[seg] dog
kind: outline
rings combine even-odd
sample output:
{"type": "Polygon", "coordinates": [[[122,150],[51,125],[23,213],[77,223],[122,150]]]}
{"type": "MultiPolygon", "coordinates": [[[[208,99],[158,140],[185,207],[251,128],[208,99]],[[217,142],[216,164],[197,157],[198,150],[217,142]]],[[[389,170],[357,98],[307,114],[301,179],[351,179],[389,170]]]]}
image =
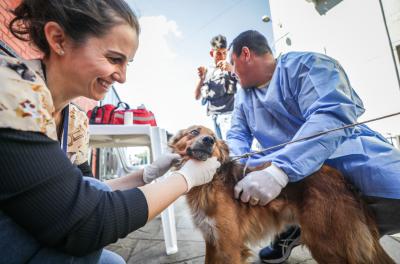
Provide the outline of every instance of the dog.
{"type": "Polygon", "coordinates": [[[337,170],[325,165],[320,170],[298,182],[289,183],[282,191],[278,197],[265,206],[254,206],[240,201],[234,198],[234,185],[248,173],[254,170],[266,168],[270,163],[262,167],[249,169],[244,172],[244,166],[239,163],[231,161],[228,147],[224,141],[217,140],[212,130],[202,126],[192,126],[179,132],[169,140],[170,149],[184,157],[176,169],[189,159],[205,160],[214,155],[222,164],[210,183],[192,188],[187,194],[187,199],[192,215],[195,226],[200,229],[204,238],[206,245],[205,263],[247,263],[251,251],[247,246],[256,243],[268,236],[271,237],[283,231],[289,225],[299,225],[301,229],[301,244],[307,246],[313,258],[319,263],[347,263],[378,264],[395,263],[387,254],[379,243],[379,233],[374,219],[358,194],[351,187],[337,170]]]}

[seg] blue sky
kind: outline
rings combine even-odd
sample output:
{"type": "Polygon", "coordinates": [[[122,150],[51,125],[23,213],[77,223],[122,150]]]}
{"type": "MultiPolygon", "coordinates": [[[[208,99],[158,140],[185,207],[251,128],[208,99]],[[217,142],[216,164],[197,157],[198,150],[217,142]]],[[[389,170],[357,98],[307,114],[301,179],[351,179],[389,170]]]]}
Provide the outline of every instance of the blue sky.
{"type": "Polygon", "coordinates": [[[194,124],[212,125],[205,113],[205,108],[201,106],[199,101],[194,101],[194,90],[197,79],[197,67],[201,65],[209,66],[212,62],[209,54],[210,46],[209,41],[215,35],[224,34],[229,42],[242,31],[253,29],[260,31],[272,42],[272,31],[270,23],[264,23],[261,19],[263,15],[269,15],[268,0],[184,0],[126,0],[138,15],[142,30],[140,37],[139,48],[134,60],[128,70],[126,83],[122,85],[117,85],[117,90],[123,100],[128,102],[132,106],[143,104],[155,113],[159,125],[174,133],[178,130],[194,124]]]}

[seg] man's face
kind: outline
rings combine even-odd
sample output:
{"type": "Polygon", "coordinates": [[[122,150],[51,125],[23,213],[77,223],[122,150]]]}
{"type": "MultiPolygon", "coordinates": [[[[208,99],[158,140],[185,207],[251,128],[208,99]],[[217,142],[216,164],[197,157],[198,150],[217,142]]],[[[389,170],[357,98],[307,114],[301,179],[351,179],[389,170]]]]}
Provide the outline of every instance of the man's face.
{"type": "Polygon", "coordinates": [[[272,53],[267,53],[259,55],[252,51],[247,47],[243,47],[241,51],[240,55],[238,55],[232,50],[230,53],[230,64],[232,65],[233,71],[238,77],[242,88],[249,88],[258,87],[267,83],[272,77],[272,75],[275,70],[275,60],[272,53]]]}
{"type": "Polygon", "coordinates": [[[249,73],[249,67],[248,63],[245,58],[243,51],[239,56],[232,52],[230,54],[230,62],[233,67],[233,69],[234,73],[238,76],[239,80],[239,82],[242,88],[249,88],[253,86],[252,82],[251,81],[251,77],[249,73]]]}
{"type": "Polygon", "coordinates": [[[225,48],[221,48],[217,49],[212,49],[210,52],[210,54],[213,58],[216,65],[219,61],[225,61],[227,56],[227,49],[225,48]]]}

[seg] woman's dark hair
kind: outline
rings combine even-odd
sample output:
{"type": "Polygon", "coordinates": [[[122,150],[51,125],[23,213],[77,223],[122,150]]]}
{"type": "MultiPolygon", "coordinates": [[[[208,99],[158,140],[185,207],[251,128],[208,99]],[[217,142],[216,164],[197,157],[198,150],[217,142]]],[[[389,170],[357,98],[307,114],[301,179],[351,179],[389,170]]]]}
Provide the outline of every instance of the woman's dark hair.
{"type": "Polygon", "coordinates": [[[44,31],[44,27],[47,22],[52,21],[58,23],[64,30],[68,37],[77,43],[82,43],[89,37],[93,36],[100,37],[106,34],[110,28],[116,25],[126,23],[130,25],[139,34],[140,28],[137,17],[126,2],[123,0],[29,0],[23,0],[19,6],[15,8],[12,12],[15,16],[9,24],[9,28],[12,34],[19,39],[25,41],[32,41],[47,57],[50,53],[50,48],[46,39],[44,31]]]}
{"type": "Polygon", "coordinates": [[[271,50],[268,44],[268,42],[264,35],[255,30],[249,30],[243,32],[236,37],[232,42],[229,47],[230,50],[232,47],[232,52],[234,52],[236,56],[240,56],[243,47],[247,47],[256,54],[258,55],[262,55],[266,53],[271,53],[271,50]]]}

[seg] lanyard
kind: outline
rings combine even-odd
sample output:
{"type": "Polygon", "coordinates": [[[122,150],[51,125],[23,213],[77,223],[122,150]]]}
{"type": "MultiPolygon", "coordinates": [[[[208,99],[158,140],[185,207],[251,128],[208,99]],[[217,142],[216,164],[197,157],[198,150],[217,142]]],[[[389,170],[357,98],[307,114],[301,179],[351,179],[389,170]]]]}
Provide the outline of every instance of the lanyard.
{"type": "MultiPolygon", "coordinates": [[[[62,134],[61,143],[61,149],[65,152],[63,153],[67,154],[67,147],[68,133],[69,113],[69,104],[62,110],[63,120],[62,134]]],[[[43,78],[46,82],[47,83],[46,69],[45,65],[42,60],[40,61],[41,65],[41,72],[40,72],[43,78]]]]}
{"type": "MultiPolygon", "coordinates": [[[[69,104],[62,110],[63,120],[62,134],[61,143],[61,148],[64,152],[66,155],[67,151],[67,147],[68,133],[69,113],[69,104]]],[[[47,83],[46,69],[45,65],[42,60],[40,61],[41,65],[41,70],[40,74],[46,82],[47,83]]]]}
{"type": "Polygon", "coordinates": [[[63,122],[62,137],[61,141],[62,143],[61,147],[65,154],[66,152],[67,154],[67,148],[68,132],[69,114],[69,105],[67,105],[63,110],[62,112],[63,116],[63,122]]]}

